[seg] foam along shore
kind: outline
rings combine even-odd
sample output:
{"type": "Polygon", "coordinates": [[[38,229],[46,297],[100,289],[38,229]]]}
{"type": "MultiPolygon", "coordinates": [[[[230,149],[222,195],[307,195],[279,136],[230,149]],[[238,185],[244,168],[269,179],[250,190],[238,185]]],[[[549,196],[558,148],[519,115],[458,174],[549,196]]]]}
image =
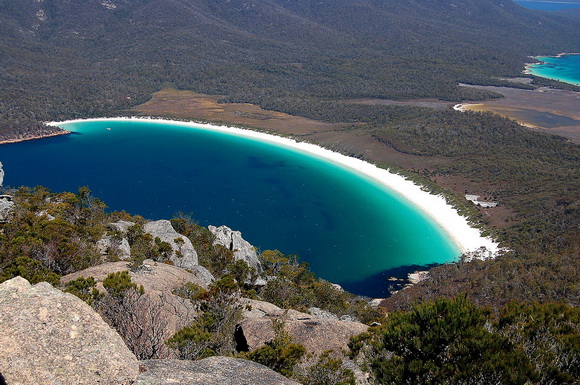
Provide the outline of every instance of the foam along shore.
{"type": "Polygon", "coordinates": [[[466,218],[460,215],[452,206],[448,204],[443,196],[430,194],[417,185],[401,176],[378,167],[373,164],[329,150],[313,144],[252,130],[226,126],[154,118],[134,117],[81,119],[59,122],[51,122],[46,124],[59,127],[70,123],[90,121],[114,121],[122,120],[140,122],[156,122],[218,132],[245,137],[269,143],[311,155],[364,175],[378,183],[388,190],[394,191],[420,209],[439,225],[448,235],[462,253],[480,251],[485,248],[485,252],[481,253],[480,257],[493,257],[499,250],[498,244],[491,239],[481,235],[479,230],[470,226],[466,218]]]}

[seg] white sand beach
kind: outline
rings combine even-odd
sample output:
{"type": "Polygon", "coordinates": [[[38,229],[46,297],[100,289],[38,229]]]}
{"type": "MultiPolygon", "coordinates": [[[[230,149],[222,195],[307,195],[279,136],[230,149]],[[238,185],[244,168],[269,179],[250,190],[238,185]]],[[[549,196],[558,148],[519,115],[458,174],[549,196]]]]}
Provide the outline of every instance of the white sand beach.
{"type": "Polygon", "coordinates": [[[466,218],[460,215],[452,206],[448,204],[443,196],[430,194],[417,185],[401,176],[390,172],[365,161],[335,152],[310,143],[302,142],[270,134],[235,127],[152,118],[136,117],[122,117],[118,118],[83,119],[60,122],[51,122],[46,124],[57,126],[73,122],[90,121],[125,120],[134,121],[155,121],[163,123],[214,131],[251,138],[309,154],[323,159],[348,169],[362,174],[372,179],[388,189],[397,193],[419,208],[441,226],[457,246],[462,253],[475,251],[483,248],[487,249],[486,257],[493,257],[499,250],[498,244],[491,239],[481,236],[480,231],[470,226],[466,218]]]}

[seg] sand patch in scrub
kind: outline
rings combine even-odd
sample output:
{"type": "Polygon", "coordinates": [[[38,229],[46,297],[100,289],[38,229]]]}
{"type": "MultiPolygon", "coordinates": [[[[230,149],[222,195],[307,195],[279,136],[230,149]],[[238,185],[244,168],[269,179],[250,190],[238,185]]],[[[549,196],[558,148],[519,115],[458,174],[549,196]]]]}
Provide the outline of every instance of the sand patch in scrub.
{"type": "Polygon", "coordinates": [[[499,93],[505,96],[504,98],[474,103],[464,103],[455,107],[461,110],[486,111],[494,112],[512,119],[528,127],[541,130],[548,133],[564,136],[580,144],[580,92],[569,91],[543,87],[533,90],[527,90],[505,87],[462,85],[468,87],[474,87],[499,93]]]}

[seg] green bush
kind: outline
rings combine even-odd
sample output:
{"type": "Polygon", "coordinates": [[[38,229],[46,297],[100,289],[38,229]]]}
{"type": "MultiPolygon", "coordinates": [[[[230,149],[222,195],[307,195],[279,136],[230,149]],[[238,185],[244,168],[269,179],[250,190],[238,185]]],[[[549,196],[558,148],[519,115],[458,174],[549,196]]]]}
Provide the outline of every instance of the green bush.
{"type": "Polygon", "coordinates": [[[218,244],[214,245],[215,237],[207,228],[200,226],[193,221],[188,215],[180,214],[178,218],[171,219],[171,223],[177,232],[189,238],[198,255],[199,264],[209,270],[214,276],[218,278],[230,272],[230,268],[234,262],[233,252],[225,247],[218,244]]]}
{"type": "Polygon", "coordinates": [[[384,313],[381,309],[368,307],[366,299],[358,297],[339,288],[327,281],[318,278],[311,272],[307,263],[299,263],[297,256],[286,256],[277,250],[265,250],[259,257],[266,275],[277,277],[269,280],[266,285],[258,291],[258,295],[264,300],[272,303],[282,308],[291,308],[301,311],[306,311],[311,307],[317,307],[340,316],[349,315],[362,322],[369,324],[375,321],[379,321],[384,317],[384,313]]]}
{"type": "Polygon", "coordinates": [[[377,381],[382,384],[425,383],[458,384],[469,383],[487,384],[491,383],[514,384],[522,384],[539,379],[534,366],[520,347],[508,338],[490,330],[491,326],[488,320],[488,314],[471,303],[464,296],[449,300],[440,300],[415,306],[410,312],[398,312],[390,314],[383,326],[351,340],[350,347],[355,353],[367,350],[365,354],[372,357],[369,364],[377,381]]]}
{"type": "Polygon", "coordinates": [[[0,283],[17,276],[20,276],[28,280],[32,285],[40,282],[48,282],[54,286],[58,286],[60,281],[60,277],[59,275],[44,267],[41,262],[27,257],[19,257],[2,269],[0,276],[0,283]]]}
{"type": "Polygon", "coordinates": [[[355,378],[352,370],[345,368],[341,359],[332,357],[330,350],[322,353],[315,364],[308,366],[303,370],[294,376],[299,381],[304,385],[355,385],[355,378]]]}
{"type": "Polygon", "coordinates": [[[126,297],[128,292],[135,292],[140,294],[144,294],[144,290],[143,285],[139,286],[131,280],[130,276],[128,271],[120,271],[122,272],[109,273],[103,281],[103,285],[109,295],[114,299],[121,300],[126,297]]]}
{"type": "Polygon", "coordinates": [[[539,383],[546,384],[575,384],[580,378],[580,309],[560,304],[535,304],[529,305],[512,303],[502,309],[497,326],[498,332],[523,348],[527,356],[538,370],[540,377],[539,383]]]}
{"type": "Polygon", "coordinates": [[[306,353],[306,349],[300,344],[293,343],[291,337],[284,329],[284,324],[282,321],[272,320],[275,333],[275,337],[263,346],[251,352],[245,354],[243,357],[259,363],[268,367],[286,376],[292,376],[294,367],[306,353]]]}
{"type": "Polygon", "coordinates": [[[80,277],[65,284],[65,291],[75,295],[90,305],[97,301],[101,298],[101,295],[96,287],[96,282],[93,277],[83,278],[85,277],[80,277]]]}
{"type": "Polygon", "coordinates": [[[41,262],[43,267],[59,275],[65,275],[88,267],[101,262],[101,257],[96,249],[95,242],[104,234],[102,208],[100,203],[91,200],[86,196],[87,190],[77,194],[68,193],[52,194],[45,188],[39,187],[32,189],[22,187],[14,193],[14,200],[15,204],[10,221],[0,224],[1,231],[0,242],[0,269],[4,269],[9,265],[15,265],[17,257],[24,257],[41,262]],[[79,204],[80,194],[84,197],[83,203],[79,204]]]}
{"type": "Polygon", "coordinates": [[[236,326],[241,320],[241,307],[238,302],[239,296],[239,287],[232,275],[226,275],[210,286],[207,291],[193,285],[187,285],[175,291],[180,295],[189,297],[199,313],[196,319],[188,326],[175,333],[166,343],[171,347],[178,350],[180,358],[195,360],[214,355],[233,356],[236,352],[236,345],[234,334],[236,326]]]}

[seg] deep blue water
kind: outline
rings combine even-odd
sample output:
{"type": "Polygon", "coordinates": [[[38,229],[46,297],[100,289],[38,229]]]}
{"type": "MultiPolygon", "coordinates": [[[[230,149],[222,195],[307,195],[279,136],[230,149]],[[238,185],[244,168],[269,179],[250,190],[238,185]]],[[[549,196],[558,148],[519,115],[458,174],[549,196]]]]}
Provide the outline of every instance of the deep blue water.
{"type": "Polygon", "coordinates": [[[67,124],[62,126],[74,134],[18,143],[0,145],[0,160],[5,165],[5,186],[44,185],[55,191],[76,191],[78,187],[86,185],[113,210],[123,210],[152,219],[170,218],[179,212],[190,213],[202,225],[225,225],[242,232],[245,239],[262,250],[278,249],[287,254],[298,254],[319,276],[342,285],[355,293],[376,297],[385,296],[388,285],[386,279],[394,270],[401,271],[408,265],[423,265],[448,262],[458,257],[459,252],[444,232],[422,213],[395,193],[390,192],[370,179],[323,160],[295,151],[250,139],[211,131],[155,122],[99,121],[67,124]]]}
{"type": "Polygon", "coordinates": [[[559,11],[563,10],[576,8],[580,8],[580,3],[574,3],[559,1],[530,1],[514,0],[514,2],[526,8],[531,9],[547,11],[559,11]]]}
{"type": "Polygon", "coordinates": [[[580,54],[567,54],[555,57],[547,56],[535,57],[542,63],[531,65],[528,68],[532,74],[576,85],[580,85],[580,54]]]}

